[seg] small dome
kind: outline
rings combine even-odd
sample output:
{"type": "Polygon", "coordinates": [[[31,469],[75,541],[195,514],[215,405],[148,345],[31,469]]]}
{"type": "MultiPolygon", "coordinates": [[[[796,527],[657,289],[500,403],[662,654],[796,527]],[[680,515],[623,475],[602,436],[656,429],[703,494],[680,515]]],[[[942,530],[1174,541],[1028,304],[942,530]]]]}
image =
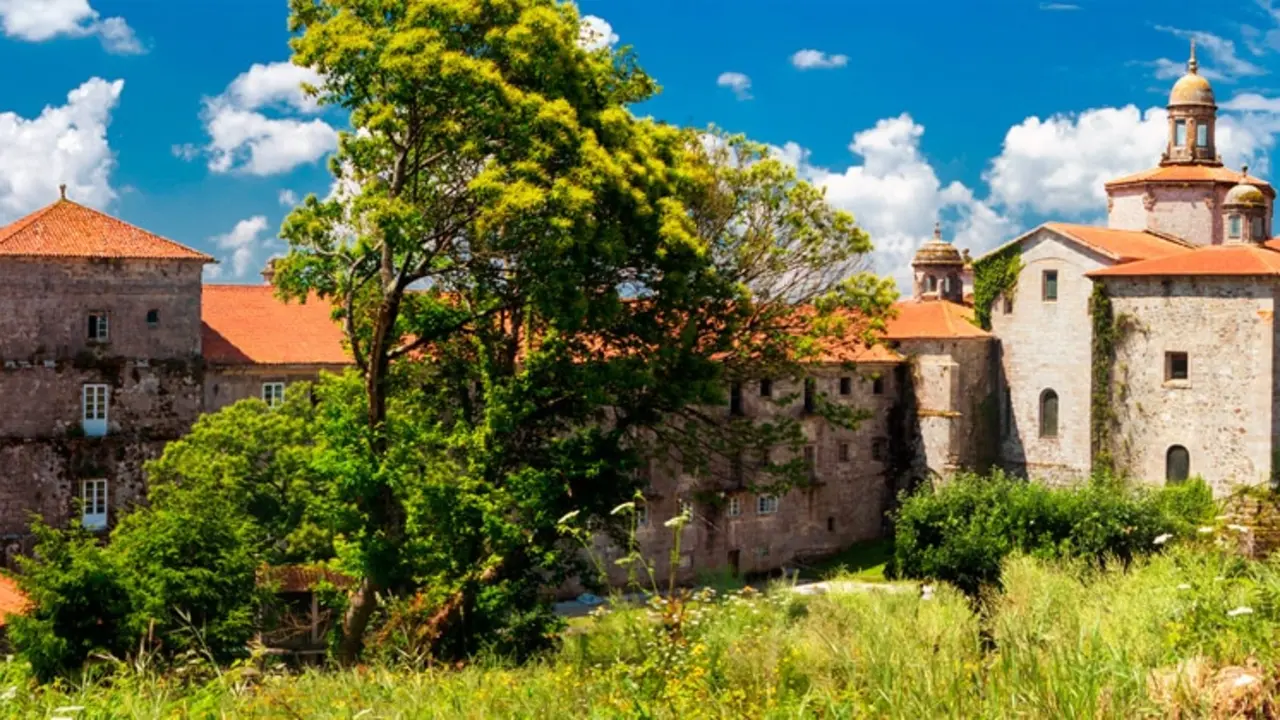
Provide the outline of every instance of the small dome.
{"type": "Polygon", "coordinates": [[[1170,95],[1169,106],[1182,105],[1207,105],[1212,106],[1216,104],[1212,87],[1207,79],[1193,71],[1181,77],[1175,84],[1170,95]]]}
{"type": "Polygon", "coordinates": [[[1230,189],[1225,197],[1224,205],[1251,206],[1265,207],[1267,201],[1264,193],[1257,187],[1251,184],[1241,182],[1230,189]]]}
{"type": "Polygon", "coordinates": [[[942,240],[940,226],[936,224],[933,238],[922,245],[916,253],[912,261],[912,265],[952,265],[964,267],[965,262],[960,252],[951,244],[942,240]]]}

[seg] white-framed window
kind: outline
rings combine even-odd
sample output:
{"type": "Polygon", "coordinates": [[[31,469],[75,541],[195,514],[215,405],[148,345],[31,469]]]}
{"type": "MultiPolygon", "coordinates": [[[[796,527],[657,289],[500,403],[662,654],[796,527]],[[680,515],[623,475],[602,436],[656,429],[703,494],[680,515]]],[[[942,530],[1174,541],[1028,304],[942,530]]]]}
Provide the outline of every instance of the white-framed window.
{"type": "Polygon", "coordinates": [[[96,311],[88,313],[87,339],[92,342],[107,342],[109,338],[109,321],[107,312],[96,311]]]}
{"type": "Polygon", "coordinates": [[[778,510],[778,497],[771,495],[761,495],[757,497],[757,514],[762,515],[775,514],[778,510]]]}
{"type": "Polygon", "coordinates": [[[729,498],[728,509],[728,516],[733,517],[738,517],[742,515],[741,500],[735,496],[729,498]]]}
{"type": "Polygon", "coordinates": [[[107,494],[108,488],[107,479],[86,479],[81,481],[82,525],[86,530],[101,530],[107,526],[108,506],[107,494]]]}
{"type": "Polygon", "coordinates": [[[283,403],[285,390],[285,382],[267,382],[262,384],[262,400],[271,407],[276,407],[283,403]]]}
{"type": "Polygon", "coordinates": [[[109,386],[105,384],[85,384],[82,389],[82,428],[86,436],[99,437],[107,433],[109,395],[109,386]]]}

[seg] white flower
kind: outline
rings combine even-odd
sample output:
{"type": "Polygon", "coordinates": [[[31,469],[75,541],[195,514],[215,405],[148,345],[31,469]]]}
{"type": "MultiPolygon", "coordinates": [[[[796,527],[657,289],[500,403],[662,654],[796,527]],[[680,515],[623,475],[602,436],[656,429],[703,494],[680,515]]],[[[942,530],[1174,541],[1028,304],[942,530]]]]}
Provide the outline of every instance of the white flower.
{"type": "Polygon", "coordinates": [[[1250,530],[1245,526],[1234,524],[1228,524],[1227,528],[1233,531],[1240,533],[1246,533],[1250,530]]]}
{"type": "Polygon", "coordinates": [[[1234,687],[1239,688],[1254,684],[1254,683],[1258,682],[1258,678],[1247,674],[1242,674],[1232,683],[1234,687]]]}
{"type": "Polygon", "coordinates": [[[1197,532],[1201,534],[1209,534],[1214,531],[1212,527],[1203,527],[1197,528],[1197,532]]]}
{"type": "Polygon", "coordinates": [[[1172,534],[1168,533],[1164,533],[1154,538],[1153,543],[1156,545],[1162,545],[1172,538],[1172,534]]]}
{"type": "Polygon", "coordinates": [[[1227,617],[1236,617],[1242,615],[1252,614],[1253,610],[1249,607],[1241,606],[1227,612],[1227,617]]]}

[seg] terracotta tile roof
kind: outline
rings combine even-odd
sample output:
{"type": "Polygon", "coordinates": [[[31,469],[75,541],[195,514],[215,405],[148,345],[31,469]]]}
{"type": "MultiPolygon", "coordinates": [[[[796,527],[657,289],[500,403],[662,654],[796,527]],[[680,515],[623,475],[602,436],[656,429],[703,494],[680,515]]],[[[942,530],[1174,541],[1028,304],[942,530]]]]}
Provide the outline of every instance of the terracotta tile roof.
{"type": "Polygon", "coordinates": [[[259,586],[274,585],[277,592],[307,592],[314,589],[323,582],[327,582],[340,589],[348,587],[353,583],[353,578],[320,565],[280,565],[276,566],[263,566],[258,573],[258,582],[259,586]]]}
{"type": "Polygon", "coordinates": [[[1053,222],[1048,222],[1043,226],[1057,233],[1068,237],[1120,262],[1126,262],[1156,258],[1187,252],[1192,247],[1187,244],[1146,231],[1122,230],[1096,226],[1053,222]]]}
{"type": "Polygon", "coordinates": [[[973,323],[973,308],[942,300],[928,300],[922,301],[908,300],[893,305],[897,315],[888,321],[885,337],[890,340],[962,338],[990,338],[990,334],[973,323]]]}
{"type": "Polygon", "coordinates": [[[1261,188],[1269,197],[1275,197],[1275,191],[1265,180],[1220,166],[1186,165],[1171,165],[1149,169],[1136,173],[1111,180],[1105,183],[1105,187],[1154,182],[1214,182],[1234,185],[1244,181],[1261,188]]]}
{"type": "Polygon", "coordinates": [[[1203,247],[1171,256],[1124,264],[1087,273],[1089,277],[1182,276],[1280,276],[1280,249],[1268,245],[1239,244],[1203,247]]]}
{"type": "Polygon", "coordinates": [[[7,616],[11,614],[24,614],[31,604],[29,600],[12,577],[0,573],[0,628],[7,624],[7,616]]]}
{"type": "Polygon", "coordinates": [[[212,257],[77,203],[63,199],[18,220],[0,229],[0,256],[191,260],[212,263],[212,257]]]}
{"type": "Polygon", "coordinates": [[[266,285],[207,285],[203,286],[202,309],[202,338],[204,359],[216,364],[233,365],[263,364],[268,365],[351,365],[352,360],[344,345],[345,335],[341,326],[331,318],[331,304],[315,297],[304,303],[287,303],[275,297],[273,287],[266,285]]]}

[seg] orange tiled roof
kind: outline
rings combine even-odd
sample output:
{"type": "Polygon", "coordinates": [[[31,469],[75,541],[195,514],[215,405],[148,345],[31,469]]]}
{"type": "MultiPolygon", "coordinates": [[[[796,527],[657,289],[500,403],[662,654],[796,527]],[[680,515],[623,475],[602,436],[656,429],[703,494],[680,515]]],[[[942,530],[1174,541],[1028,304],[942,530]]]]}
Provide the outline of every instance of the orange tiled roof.
{"type": "Polygon", "coordinates": [[[266,285],[207,285],[203,287],[202,310],[202,340],[204,357],[212,363],[234,365],[260,364],[273,365],[346,365],[354,362],[344,346],[345,334],[341,326],[331,318],[331,304],[315,297],[304,303],[287,303],[275,297],[273,287],[266,285]]]}
{"type": "Polygon", "coordinates": [[[1275,190],[1264,180],[1220,166],[1188,165],[1170,165],[1148,169],[1137,173],[1111,180],[1105,183],[1106,187],[1153,182],[1207,182],[1237,184],[1241,182],[1247,182],[1258,187],[1270,197],[1275,197],[1275,190]]]}
{"type": "Polygon", "coordinates": [[[1208,246],[1165,257],[1123,264],[1086,273],[1090,277],[1183,276],[1280,276],[1280,248],[1269,246],[1276,241],[1270,241],[1265,245],[1244,244],[1208,246]]]}
{"type": "Polygon", "coordinates": [[[31,605],[27,596],[23,593],[14,579],[6,575],[0,575],[0,628],[7,624],[7,616],[11,614],[23,614],[31,605]]]}
{"type": "Polygon", "coordinates": [[[275,585],[278,592],[307,592],[313,590],[323,582],[327,582],[340,589],[348,587],[354,582],[351,577],[319,565],[297,565],[265,566],[259,569],[258,578],[259,585],[275,585]]]}
{"type": "Polygon", "coordinates": [[[910,300],[895,303],[896,316],[888,321],[885,337],[890,340],[959,338],[983,338],[990,337],[989,333],[973,323],[973,309],[953,302],[942,300],[932,300],[920,301],[910,300]]]}
{"type": "Polygon", "coordinates": [[[0,256],[191,260],[211,263],[214,258],[100,212],[68,200],[62,199],[0,229],[0,256]]]}
{"type": "Polygon", "coordinates": [[[1048,222],[1044,227],[1075,240],[1120,262],[1126,262],[1163,257],[1186,252],[1190,249],[1189,245],[1146,231],[1122,230],[1096,226],[1054,222],[1048,222]]]}

